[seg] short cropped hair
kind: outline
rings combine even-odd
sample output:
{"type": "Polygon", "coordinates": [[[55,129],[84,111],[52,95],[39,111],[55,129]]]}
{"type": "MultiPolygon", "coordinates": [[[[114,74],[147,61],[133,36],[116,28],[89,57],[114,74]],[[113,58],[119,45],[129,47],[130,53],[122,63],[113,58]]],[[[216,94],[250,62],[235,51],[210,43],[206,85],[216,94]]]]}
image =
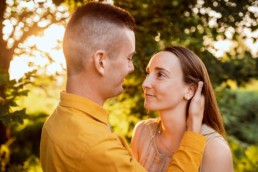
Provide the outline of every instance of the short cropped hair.
{"type": "Polygon", "coordinates": [[[66,60],[67,66],[67,71],[68,75],[72,72],[79,72],[83,67],[83,63],[88,60],[87,58],[95,51],[100,49],[106,51],[111,54],[111,52],[115,54],[114,50],[118,49],[119,43],[119,36],[121,36],[121,30],[124,28],[134,31],[135,29],[135,21],[130,13],[120,8],[110,4],[106,4],[98,2],[90,2],[85,5],[78,8],[73,14],[71,18],[68,23],[65,33],[63,43],[63,49],[66,60]],[[117,47],[116,49],[113,47],[117,47]]]}

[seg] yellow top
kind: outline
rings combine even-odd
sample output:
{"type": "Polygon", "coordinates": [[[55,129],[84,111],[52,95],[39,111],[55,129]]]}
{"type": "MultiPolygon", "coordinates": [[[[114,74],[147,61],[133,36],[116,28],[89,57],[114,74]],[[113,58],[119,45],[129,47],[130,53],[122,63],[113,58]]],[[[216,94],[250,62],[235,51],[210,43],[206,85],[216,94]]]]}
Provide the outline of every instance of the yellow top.
{"type": "MultiPolygon", "coordinates": [[[[108,117],[108,112],[104,110],[101,106],[90,100],[80,96],[61,92],[61,100],[58,106],[51,116],[47,120],[44,125],[42,131],[40,149],[40,160],[44,172],[94,172],[98,172],[102,171],[109,172],[117,171],[122,172],[132,172],[134,171],[139,172],[146,171],[137,161],[133,156],[129,147],[125,140],[112,133],[109,128],[107,119],[108,117]]],[[[205,145],[205,137],[192,132],[186,132],[180,147],[178,151],[174,155],[168,170],[175,172],[198,171],[205,145]]]]}

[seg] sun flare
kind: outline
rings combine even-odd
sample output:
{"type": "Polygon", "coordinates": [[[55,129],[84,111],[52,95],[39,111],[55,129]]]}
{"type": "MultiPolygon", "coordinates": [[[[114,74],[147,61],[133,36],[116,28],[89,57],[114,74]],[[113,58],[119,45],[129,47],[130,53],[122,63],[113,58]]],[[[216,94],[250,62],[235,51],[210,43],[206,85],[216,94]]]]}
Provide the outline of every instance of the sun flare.
{"type": "Polygon", "coordinates": [[[61,72],[64,69],[65,65],[64,55],[63,55],[61,46],[60,45],[60,41],[61,43],[64,33],[65,29],[64,26],[60,25],[53,24],[43,32],[43,34],[39,36],[32,36],[27,39],[24,43],[23,47],[36,47],[36,50],[32,50],[33,52],[23,54],[19,54],[19,55],[14,57],[10,65],[10,69],[9,71],[10,75],[10,79],[18,79],[22,77],[26,72],[32,71],[35,67],[29,65],[31,62],[37,66],[43,66],[47,65],[47,66],[46,68],[47,74],[52,74],[57,72],[61,72]],[[49,62],[49,59],[43,56],[42,57],[42,52],[46,53],[52,60],[53,62],[49,65],[46,64],[50,63],[49,62]]]}

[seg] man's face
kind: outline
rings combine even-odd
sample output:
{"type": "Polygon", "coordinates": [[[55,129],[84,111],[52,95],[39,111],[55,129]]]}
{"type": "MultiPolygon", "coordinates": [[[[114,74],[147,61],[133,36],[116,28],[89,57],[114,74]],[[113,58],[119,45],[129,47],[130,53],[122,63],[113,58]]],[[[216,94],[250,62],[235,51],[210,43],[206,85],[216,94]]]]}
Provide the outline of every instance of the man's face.
{"type": "Polygon", "coordinates": [[[134,66],[132,62],[132,58],[135,52],[135,37],[134,32],[128,29],[123,29],[123,32],[119,48],[119,50],[115,51],[118,53],[113,56],[116,56],[110,59],[110,64],[108,76],[108,85],[110,85],[109,90],[110,93],[108,98],[116,96],[122,93],[123,91],[123,85],[124,79],[127,75],[129,73],[133,71],[134,70],[134,66]]]}

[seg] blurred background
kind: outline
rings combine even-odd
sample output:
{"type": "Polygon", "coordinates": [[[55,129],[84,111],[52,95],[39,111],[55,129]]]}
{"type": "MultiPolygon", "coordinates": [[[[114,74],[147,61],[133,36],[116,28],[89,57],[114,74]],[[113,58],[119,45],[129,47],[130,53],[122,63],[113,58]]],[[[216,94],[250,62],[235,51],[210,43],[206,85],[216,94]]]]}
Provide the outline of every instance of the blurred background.
{"type": "MultiPolygon", "coordinates": [[[[145,76],[145,68],[150,58],[154,53],[168,45],[179,45],[187,47],[195,52],[204,62],[208,70],[223,117],[228,139],[234,159],[234,167],[236,172],[258,172],[258,53],[258,1],[252,0],[128,0],[111,0],[105,2],[112,3],[129,11],[135,17],[137,25],[136,36],[136,54],[134,58],[135,70],[126,80],[124,93],[116,98],[109,100],[104,107],[110,111],[109,120],[114,132],[123,136],[130,142],[133,128],[138,121],[156,116],[155,112],[147,112],[143,106],[143,94],[141,84],[145,76]]],[[[85,0],[0,0],[0,7],[0,131],[0,171],[41,172],[39,160],[39,148],[41,129],[44,122],[58,104],[60,92],[65,89],[66,67],[62,49],[62,38],[69,17],[76,7],[89,2],[85,0]]]]}

